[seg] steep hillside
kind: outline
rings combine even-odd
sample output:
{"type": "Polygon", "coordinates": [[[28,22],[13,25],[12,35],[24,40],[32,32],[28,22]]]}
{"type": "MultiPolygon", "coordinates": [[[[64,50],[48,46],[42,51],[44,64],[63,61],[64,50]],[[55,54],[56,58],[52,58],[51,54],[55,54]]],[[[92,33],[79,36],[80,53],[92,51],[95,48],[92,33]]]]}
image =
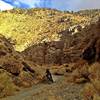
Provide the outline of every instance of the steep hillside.
{"type": "MultiPolygon", "coordinates": [[[[19,53],[15,51],[12,45],[9,40],[8,40],[3,36],[0,35],[0,98],[3,97],[14,94],[17,90],[18,91],[23,87],[28,87],[39,82],[40,80],[41,82],[41,78],[38,79],[38,75],[40,78],[40,74],[39,74],[34,66],[34,63],[33,65],[26,61],[25,61],[19,53]]],[[[35,65],[37,67],[38,71],[40,69],[35,65]]]]}
{"type": "Polygon", "coordinates": [[[71,26],[78,24],[84,25],[89,19],[90,18],[81,16],[77,15],[72,14],[74,13],[63,12],[55,10],[47,9],[42,9],[37,8],[33,9],[26,10],[20,9],[15,9],[8,11],[0,12],[0,33],[6,37],[7,38],[11,38],[11,40],[15,42],[15,44],[14,46],[17,51],[22,51],[28,47],[29,46],[35,44],[42,43],[44,41],[50,42],[53,41],[58,41],[60,40],[60,36],[61,35],[57,34],[67,29],[71,26]]]}
{"type": "Polygon", "coordinates": [[[19,75],[20,72],[22,68],[23,67],[21,63],[21,59],[20,55],[16,52],[15,51],[13,47],[12,46],[9,41],[2,36],[0,34],[0,98],[5,96],[13,94],[17,89],[18,91],[18,87],[14,84],[12,77],[12,76],[14,77],[18,75],[19,75]]]}
{"type": "Polygon", "coordinates": [[[73,26],[66,30],[59,33],[60,37],[61,38],[57,41],[49,41],[51,42],[44,41],[43,43],[39,43],[35,45],[33,45],[23,51],[22,53],[25,59],[33,62],[39,64],[52,64],[50,65],[56,64],[61,65],[65,63],[69,63],[75,61],[77,61],[80,57],[81,49],[79,49],[79,45],[77,44],[81,43],[81,42],[86,35],[87,35],[86,32],[82,32],[87,29],[87,27],[83,29],[81,26],[74,25],[76,26],[73,26]],[[79,26],[79,31],[78,29],[79,26]]]}

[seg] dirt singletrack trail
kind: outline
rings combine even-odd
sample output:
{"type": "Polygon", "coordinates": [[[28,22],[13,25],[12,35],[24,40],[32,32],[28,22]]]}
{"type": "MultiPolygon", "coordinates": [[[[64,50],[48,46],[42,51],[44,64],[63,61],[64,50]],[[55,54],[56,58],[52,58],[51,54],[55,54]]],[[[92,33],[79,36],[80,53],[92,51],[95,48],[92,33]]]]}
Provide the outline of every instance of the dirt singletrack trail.
{"type": "Polygon", "coordinates": [[[81,95],[81,91],[83,87],[83,85],[78,85],[80,84],[76,85],[78,84],[69,83],[64,80],[67,79],[63,76],[58,76],[56,77],[55,75],[55,80],[56,80],[55,82],[51,84],[45,83],[38,84],[33,86],[30,88],[25,89],[17,93],[13,96],[9,96],[5,98],[1,99],[0,100],[83,100],[81,95]]]}

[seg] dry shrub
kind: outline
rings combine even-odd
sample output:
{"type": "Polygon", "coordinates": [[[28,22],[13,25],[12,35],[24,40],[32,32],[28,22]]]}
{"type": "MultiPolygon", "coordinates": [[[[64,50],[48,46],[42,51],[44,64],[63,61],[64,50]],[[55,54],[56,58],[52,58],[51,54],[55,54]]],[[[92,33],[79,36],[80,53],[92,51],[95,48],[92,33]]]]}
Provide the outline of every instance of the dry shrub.
{"type": "Polygon", "coordinates": [[[80,74],[82,71],[80,70],[83,70],[88,67],[84,67],[89,65],[88,64],[86,60],[83,60],[81,59],[75,63],[71,64],[69,64],[69,65],[66,69],[70,70],[72,72],[76,70],[81,71],[80,74]]]}
{"type": "Polygon", "coordinates": [[[79,67],[80,69],[81,67],[82,66],[88,65],[87,61],[82,59],[81,59],[75,63],[74,67],[77,68],[79,67]]]}
{"type": "Polygon", "coordinates": [[[93,100],[100,100],[100,96],[96,94],[95,93],[93,100]]]}
{"type": "Polygon", "coordinates": [[[83,90],[83,92],[84,100],[100,100],[100,96],[94,87],[93,84],[89,83],[87,84],[86,84],[83,90]]]}
{"type": "Polygon", "coordinates": [[[16,85],[20,87],[24,87],[24,88],[32,86],[34,79],[34,78],[31,73],[24,71],[22,71],[19,76],[20,77],[13,77],[13,81],[16,85]]]}
{"type": "MultiPolygon", "coordinates": [[[[93,65],[89,66],[89,69],[88,70],[90,74],[89,76],[90,82],[88,85],[86,83],[84,90],[83,89],[84,95],[85,98],[86,98],[86,94],[89,98],[88,94],[89,92],[89,96],[90,94],[93,99],[94,100],[100,100],[100,64],[98,63],[94,63],[93,65]]],[[[88,100],[90,99],[86,99],[87,100],[88,100]]]]}
{"type": "Polygon", "coordinates": [[[90,75],[89,79],[90,77],[91,82],[94,86],[94,87],[100,94],[100,64],[98,63],[93,64],[89,69],[90,75]]]}
{"type": "Polygon", "coordinates": [[[92,84],[88,83],[87,83],[84,88],[83,91],[84,100],[93,100],[93,96],[95,95],[95,90],[92,84]]]}
{"type": "Polygon", "coordinates": [[[43,76],[41,74],[37,73],[32,73],[28,71],[29,72],[25,71],[21,71],[20,75],[17,77],[13,77],[13,82],[19,87],[25,88],[30,87],[34,84],[40,83],[43,79],[43,76]]]}
{"type": "Polygon", "coordinates": [[[85,66],[79,66],[73,71],[72,75],[72,79],[74,83],[84,83],[89,81],[89,77],[88,79],[89,76],[88,65],[83,65],[85,66]]]}
{"type": "Polygon", "coordinates": [[[13,83],[11,76],[12,75],[7,72],[1,69],[0,70],[0,98],[3,97],[8,96],[14,94],[14,92],[19,90],[17,86],[13,83]]]}
{"type": "Polygon", "coordinates": [[[92,76],[96,76],[94,77],[99,79],[100,77],[100,63],[95,63],[89,67],[89,71],[91,74],[91,76],[90,78],[93,79],[95,78],[93,77],[92,76]]]}

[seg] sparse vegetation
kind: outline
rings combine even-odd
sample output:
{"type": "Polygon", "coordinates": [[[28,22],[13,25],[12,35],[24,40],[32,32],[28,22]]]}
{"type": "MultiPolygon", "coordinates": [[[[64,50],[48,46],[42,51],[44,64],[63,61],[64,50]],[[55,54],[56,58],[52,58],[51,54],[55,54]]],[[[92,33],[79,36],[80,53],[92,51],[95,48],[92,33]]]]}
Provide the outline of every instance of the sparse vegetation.
{"type": "Polygon", "coordinates": [[[0,34],[4,35],[6,38],[10,38],[13,40],[11,41],[16,41],[16,44],[14,46],[17,51],[22,51],[28,47],[28,46],[39,43],[45,41],[49,42],[51,41],[60,40],[60,36],[61,35],[57,34],[67,29],[71,26],[77,24],[85,23],[88,19],[89,21],[88,17],[84,17],[77,15],[75,15],[71,13],[65,13],[60,11],[48,9],[31,9],[27,10],[19,9],[14,9],[10,11],[8,11],[0,12],[0,34]]]}
{"type": "Polygon", "coordinates": [[[94,64],[88,67],[90,68],[88,69],[90,74],[89,79],[90,77],[90,83],[86,84],[84,89],[83,92],[85,100],[88,100],[90,98],[94,100],[99,100],[100,98],[100,64],[98,63],[96,63],[94,64]]]}
{"type": "Polygon", "coordinates": [[[10,75],[7,71],[0,69],[0,98],[3,97],[7,96],[14,95],[15,92],[19,90],[19,89],[13,82],[13,81],[11,77],[11,73],[10,75]]]}
{"type": "MultiPolygon", "coordinates": [[[[49,68],[52,74],[58,76],[62,77],[62,75],[64,79],[62,83],[57,81],[58,82],[51,86],[55,86],[55,90],[50,90],[50,94],[51,96],[51,91],[55,91],[54,93],[58,92],[60,91],[56,91],[55,92],[56,88],[60,90],[59,84],[61,83],[61,88],[63,86],[65,90],[66,85],[64,85],[68,82],[74,83],[71,89],[76,89],[76,86],[79,86],[79,91],[76,92],[80,92],[80,88],[84,90],[83,91],[82,93],[84,97],[84,100],[100,100],[100,34],[99,36],[100,30],[100,21],[95,20],[97,16],[97,20],[100,15],[100,10],[89,10],[77,12],[62,12],[57,10],[49,9],[42,9],[38,8],[32,9],[18,9],[14,8],[13,10],[0,12],[0,97],[3,97],[14,94],[15,92],[19,90],[19,88],[25,87],[29,87],[40,82],[44,82],[45,78],[45,71],[48,67],[49,68]],[[95,23],[91,23],[93,19],[95,23]],[[79,27],[79,32],[78,30],[79,27]],[[84,85],[85,87],[82,86],[84,85]]],[[[54,100],[56,96],[52,95],[54,100]]],[[[67,91],[70,91],[69,87],[67,91]]],[[[43,94],[45,95],[45,90],[43,94]]],[[[61,98],[58,99],[61,100],[61,98]]],[[[49,90],[50,86],[48,89],[49,90]]],[[[36,96],[37,97],[38,93],[36,96]]],[[[76,99],[79,100],[81,99],[76,99]]]]}

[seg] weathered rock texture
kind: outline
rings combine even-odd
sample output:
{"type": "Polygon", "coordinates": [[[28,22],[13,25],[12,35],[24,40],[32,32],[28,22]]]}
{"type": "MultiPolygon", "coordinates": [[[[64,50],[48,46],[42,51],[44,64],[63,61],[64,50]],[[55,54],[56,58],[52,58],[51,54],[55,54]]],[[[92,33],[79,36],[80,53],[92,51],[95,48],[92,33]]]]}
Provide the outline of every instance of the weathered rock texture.
{"type": "Polygon", "coordinates": [[[63,53],[64,43],[63,41],[57,41],[55,42],[56,41],[53,42],[40,44],[35,46],[33,46],[29,48],[24,51],[24,55],[28,58],[26,59],[33,61],[34,63],[43,64],[62,64],[63,53]]]}
{"type": "Polygon", "coordinates": [[[36,77],[38,77],[39,75],[36,76],[35,70],[34,69],[34,65],[31,64],[31,67],[30,64],[26,61],[25,61],[19,53],[15,51],[12,45],[9,40],[5,39],[6,38],[0,35],[0,90],[1,88],[0,93],[0,97],[2,97],[13,94],[15,91],[19,90],[19,87],[28,87],[35,83],[39,83],[37,82],[42,81],[38,79],[38,81],[36,77]],[[11,88],[11,92],[10,90],[11,88]]]}

